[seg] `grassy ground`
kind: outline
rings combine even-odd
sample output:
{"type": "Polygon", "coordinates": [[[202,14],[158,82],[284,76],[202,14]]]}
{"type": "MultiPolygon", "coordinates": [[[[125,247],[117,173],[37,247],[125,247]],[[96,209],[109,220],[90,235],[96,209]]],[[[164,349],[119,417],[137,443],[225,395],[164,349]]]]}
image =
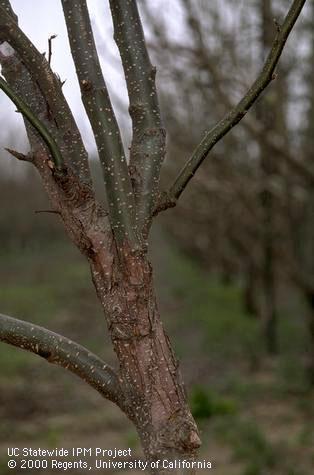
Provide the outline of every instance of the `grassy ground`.
{"type": "MultiPolygon", "coordinates": [[[[223,286],[218,279],[205,273],[195,263],[178,252],[161,233],[157,232],[153,240],[156,280],[161,308],[165,323],[181,361],[181,368],[188,387],[192,408],[199,423],[203,441],[202,455],[213,462],[213,470],[216,475],[311,475],[314,470],[314,417],[313,392],[308,390],[304,368],[305,351],[307,343],[303,305],[296,299],[283,299],[280,323],[280,356],[274,360],[265,357],[259,322],[245,315],[241,302],[241,289],[235,285],[223,286]]],[[[0,343],[0,475],[12,473],[7,467],[7,446],[26,447],[131,447],[135,454],[140,454],[136,433],[124,416],[112,405],[74,376],[63,370],[49,365],[40,358],[0,343]]],[[[1,312],[37,323],[75,339],[113,364],[115,360],[106,336],[105,323],[90,281],[88,268],[84,261],[68,242],[36,242],[24,247],[2,251],[0,277],[0,308],[1,312]]],[[[51,473],[38,470],[23,470],[15,473],[51,473]]]]}

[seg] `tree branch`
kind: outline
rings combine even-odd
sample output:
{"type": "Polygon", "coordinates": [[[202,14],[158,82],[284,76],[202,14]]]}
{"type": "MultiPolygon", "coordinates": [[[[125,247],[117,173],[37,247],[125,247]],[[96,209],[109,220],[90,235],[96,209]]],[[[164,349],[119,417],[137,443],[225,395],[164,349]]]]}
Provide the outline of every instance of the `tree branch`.
{"type": "Polygon", "coordinates": [[[72,340],[26,321],[20,320],[0,314],[0,340],[6,343],[36,354],[44,358],[50,363],[59,365],[77,375],[95,389],[106,398],[114,402],[121,407],[124,407],[123,396],[118,377],[114,370],[103,362],[100,358],[72,340]]]}
{"type": "Polygon", "coordinates": [[[0,7],[4,9],[11,17],[16,23],[18,22],[18,18],[16,14],[14,12],[11,6],[10,1],[11,0],[1,0],[0,3],[0,7]]]}
{"type": "Polygon", "coordinates": [[[104,178],[109,208],[109,217],[116,240],[120,243],[127,239],[133,246],[137,247],[139,243],[137,238],[135,214],[135,202],[119,129],[111,103],[101,68],[92,31],[86,0],[62,0],[62,4],[73,58],[81,91],[83,103],[94,133],[104,178]]]}
{"type": "Polygon", "coordinates": [[[162,123],[155,81],[156,69],[151,64],[145,42],[144,34],[137,6],[136,0],[110,0],[110,4],[114,28],[114,38],[120,51],[129,97],[129,109],[132,120],[133,130],[130,163],[130,169],[137,202],[138,221],[140,229],[149,227],[149,223],[152,216],[152,211],[158,200],[160,169],[165,156],[165,132],[162,123]]]}
{"type": "MultiPolygon", "coordinates": [[[[17,18],[12,9],[9,0],[0,0],[0,43],[5,41],[8,42],[15,51],[21,61],[12,80],[8,78],[6,73],[3,67],[3,74],[12,87],[19,82],[20,78],[25,79],[25,67],[30,74],[33,83],[43,100],[41,107],[41,119],[44,121],[47,128],[52,131],[56,141],[62,150],[65,162],[73,168],[79,176],[83,177],[86,181],[90,181],[88,158],[80,133],[67,102],[64,97],[62,90],[62,85],[58,77],[53,73],[48,62],[42,53],[40,53],[29,39],[19,27],[17,23],[17,18]]],[[[33,98],[33,94],[32,97],[26,99],[29,104],[33,98]]],[[[10,58],[4,62],[11,64],[10,58]]]]}
{"type": "Polygon", "coordinates": [[[245,115],[274,77],[274,71],[278,62],[288,37],[304,5],[306,0],[294,0],[274,40],[273,45],[260,74],[242,99],[230,112],[209,131],[194,151],[191,157],[187,162],[170,188],[169,193],[173,200],[177,200],[201,164],[207,156],[210,150],[240,121],[245,115]]]}
{"type": "MultiPolygon", "coordinates": [[[[207,46],[199,20],[193,13],[190,8],[190,4],[185,0],[184,3],[189,20],[188,23],[192,34],[194,35],[197,46],[196,50],[190,49],[190,53],[195,57],[195,61],[201,60],[204,66],[209,73],[215,87],[215,92],[218,93],[219,99],[227,109],[232,109],[232,102],[223,87],[224,80],[218,72],[216,59],[211,57],[207,46]]],[[[286,145],[281,137],[274,135],[274,131],[270,134],[265,133],[259,120],[255,117],[250,117],[250,120],[244,120],[241,124],[256,140],[266,142],[269,147],[279,158],[284,160],[298,175],[307,181],[314,183],[314,170],[304,161],[295,159],[287,149],[286,145]]],[[[279,24],[275,21],[277,31],[280,31],[279,24]]],[[[182,54],[182,49],[175,54],[182,54]]],[[[167,44],[168,50],[172,48],[167,44]]],[[[185,52],[188,50],[185,47],[185,52]]]]}
{"type": "Polygon", "coordinates": [[[48,130],[43,123],[36,116],[24,101],[18,96],[15,93],[8,83],[0,76],[0,87],[16,106],[19,111],[26,117],[31,124],[36,130],[44,141],[48,148],[52,156],[55,167],[58,172],[62,173],[64,170],[64,163],[62,155],[60,150],[54,139],[48,130]]]}

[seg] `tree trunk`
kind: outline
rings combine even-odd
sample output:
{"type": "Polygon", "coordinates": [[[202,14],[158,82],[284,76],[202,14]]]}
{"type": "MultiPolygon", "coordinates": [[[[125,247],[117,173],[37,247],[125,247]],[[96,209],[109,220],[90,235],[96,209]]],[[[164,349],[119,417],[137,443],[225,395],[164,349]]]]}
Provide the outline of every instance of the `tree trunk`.
{"type": "MultiPolygon", "coordinates": [[[[200,445],[200,441],[195,423],[188,408],[185,391],[176,360],[172,351],[169,340],[161,322],[154,292],[152,268],[144,253],[132,253],[126,244],[122,252],[113,253],[110,260],[102,253],[95,254],[91,260],[91,266],[93,281],[104,311],[115,352],[120,363],[120,375],[125,394],[129,394],[127,411],[128,415],[134,423],[140,436],[147,460],[152,461],[165,458],[181,458],[193,460],[200,445]]],[[[151,473],[168,473],[165,471],[155,471],[151,473]]],[[[177,473],[189,473],[183,471],[177,473]]]]}
{"type": "MultiPolygon", "coordinates": [[[[271,180],[276,172],[274,161],[271,151],[265,140],[260,142],[261,163],[262,173],[263,171],[264,188],[261,194],[261,203],[264,213],[263,254],[262,285],[264,297],[263,306],[263,314],[265,329],[265,338],[267,351],[271,355],[278,353],[277,319],[275,277],[275,238],[274,234],[275,218],[274,198],[270,189],[271,180]]],[[[274,25],[273,26],[272,0],[262,0],[260,5],[262,22],[262,32],[261,36],[263,61],[272,45],[272,40],[274,25]]],[[[273,92],[262,99],[259,105],[258,113],[262,122],[265,135],[271,133],[274,126],[276,126],[276,115],[273,108],[276,103],[276,92],[273,92]]]]}
{"type": "MultiPolygon", "coordinates": [[[[119,376],[126,402],[123,410],[137,428],[147,461],[168,458],[195,459],[200,443],[197,427],[188,407],[185,390],[176,359],[171,349],[170,343],[159,316],[154,289],[152,267],[147,258],[146,250],[132,250],[127,241],[118,248],[105,213],[95,201],[91,189],[70,174],[60,178],[53,179],[49,170],[41,165],[44,159],[42,155],[35,154],[34,161],[45,183],[53,208],[59,210],[69,236],[90,263],[92,278],[99,299],[104,310],[108,328],[119,364],[119,376]],[[60,188],[63,192],[60,202],[60,188]]],[[[167,474],[167,471],[153,471],[154,474],[167,474]]],[[[180,474],[191,473],[180,470],[180,474]]],[[[171,469],[172,475],[177,473],[171,469]]]]}
{"type": "Polygon", "coordinates": [[[245,279],[243,297],[245,311],[247,315],[253,318],[260,318],[260,313],[258,300],[258,279],[256,266],[249,260],[245,274],[245,279]]]}
{"type": "Polygon", "coordinates": [[[275,299],[274,285],[272,275],[270,271],[266,276],[267,282],[264,283],[265,295],[265,335],[267,352],[271,355],[277,355],[279,350],[278,346],[277,313],[275,299]]]}
{"type": "Polygon", "coordinates": [[[311,387],[312,389],[314,386],[314,294],[313,292],[309,292],[308,294],[307,292],[307,299],[309,306],[310,311],[309,316],[308,324],[309,334],[309,347],[308,370],[308,380],[311,387]]]}

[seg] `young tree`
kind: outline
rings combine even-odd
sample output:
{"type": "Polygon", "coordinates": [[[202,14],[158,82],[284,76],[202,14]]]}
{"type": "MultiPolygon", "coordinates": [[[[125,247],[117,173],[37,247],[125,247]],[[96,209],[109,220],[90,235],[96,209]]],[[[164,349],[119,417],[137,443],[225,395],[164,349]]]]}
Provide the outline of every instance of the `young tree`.
{"type": "MultiPolygon", "coordinates": [[[[89,263],[94,285],[105,314],[113,346],[119,362],[119,369],[113,370],[100,359],[78,344],[38,326],[6,316],[0,315],[0,340],[32,352],[79,375],[108,399],[116,403],[136,426],[148,462],[165,457],[194,459],[200,446],[198,430],[189,409],[177,362],[159,316],[154,289],[152,268],[147,256],[147,241],[153,218],[160,212],[175,205],[184,190],[210,151],[242,118],[274,77],[274,71],[288,36],[305,4],[305,0],[294,0],[275,37],[261,73],[240,102],[207,133],[167,191],[160,190],[159,177],[166,151],[165,131],[162,123],[155,83],[156,70],[150,63],[136,0],[110,0],[115,39],[120,52],[129,98],[129,108],[133,129],[129,161],[125,154],[119,129],[101,70],[91,27],[86,0],[61,0],[73,58],[81,91],[82,100],[95,137],[106,190],[106,210],[96,201],[88,165],[88,158],[78,129],[62,92],[62,83],[47,61],[18,26],[17,19],[8,0],[0,0],[0,42],[10,44],[11,49],[2,50],[0,86],[23,115],[31,149],[27,156],[10,149],[14,157],[32,163],[39,172],[54,211],[60,215],[67,233],[89,263]]],[[[152,474],[168,472],[151,469],[152,474]]],[[[195,473],[191,471],[180,470],[180,473],[195,473]]]]}

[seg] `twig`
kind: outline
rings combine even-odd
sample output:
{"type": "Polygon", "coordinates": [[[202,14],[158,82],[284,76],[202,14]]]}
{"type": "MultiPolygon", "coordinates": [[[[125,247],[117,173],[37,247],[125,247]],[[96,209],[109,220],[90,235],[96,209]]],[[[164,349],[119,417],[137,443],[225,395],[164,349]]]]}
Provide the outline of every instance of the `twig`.
{"type": "Polygon", "coordinates": [[[245,116],[248,111],[271,81],[274,79],[274,71],[278,62],[288,37],[304,5],[306,0],[294,0],[290,8],[280,29],[277,33],[270,52],[265,62],[263,69],[253,84],[238,104],[220,121],[209,131],[199,145],[198,145],[170,188],[169,193],[173,200],[177,200],[208,154],[211,149],[245,116]]]}
{"type": "Polygon", "coordinates": [[[44,213],[59,214],[59,215],[61,214],[60,211],[56,210],[35,210],[34,213],[37,214],[44,213]]]}
{"type": "Polygon", "coordinates": [[[53,35],[51,35],[48,39],[48,63],[51,67],[52,50],[52,40],[56,38],[58,36],[55,34],[53,35]]]}
{"type": "Polygon", "coordinates": [[[26,155],[22,153],[9,148],[6,148],[5,146],[4,150],[5,150],[10,154],[19,160],[24,161],[31,161],[31,154],[28,154],[26,155]]]}

